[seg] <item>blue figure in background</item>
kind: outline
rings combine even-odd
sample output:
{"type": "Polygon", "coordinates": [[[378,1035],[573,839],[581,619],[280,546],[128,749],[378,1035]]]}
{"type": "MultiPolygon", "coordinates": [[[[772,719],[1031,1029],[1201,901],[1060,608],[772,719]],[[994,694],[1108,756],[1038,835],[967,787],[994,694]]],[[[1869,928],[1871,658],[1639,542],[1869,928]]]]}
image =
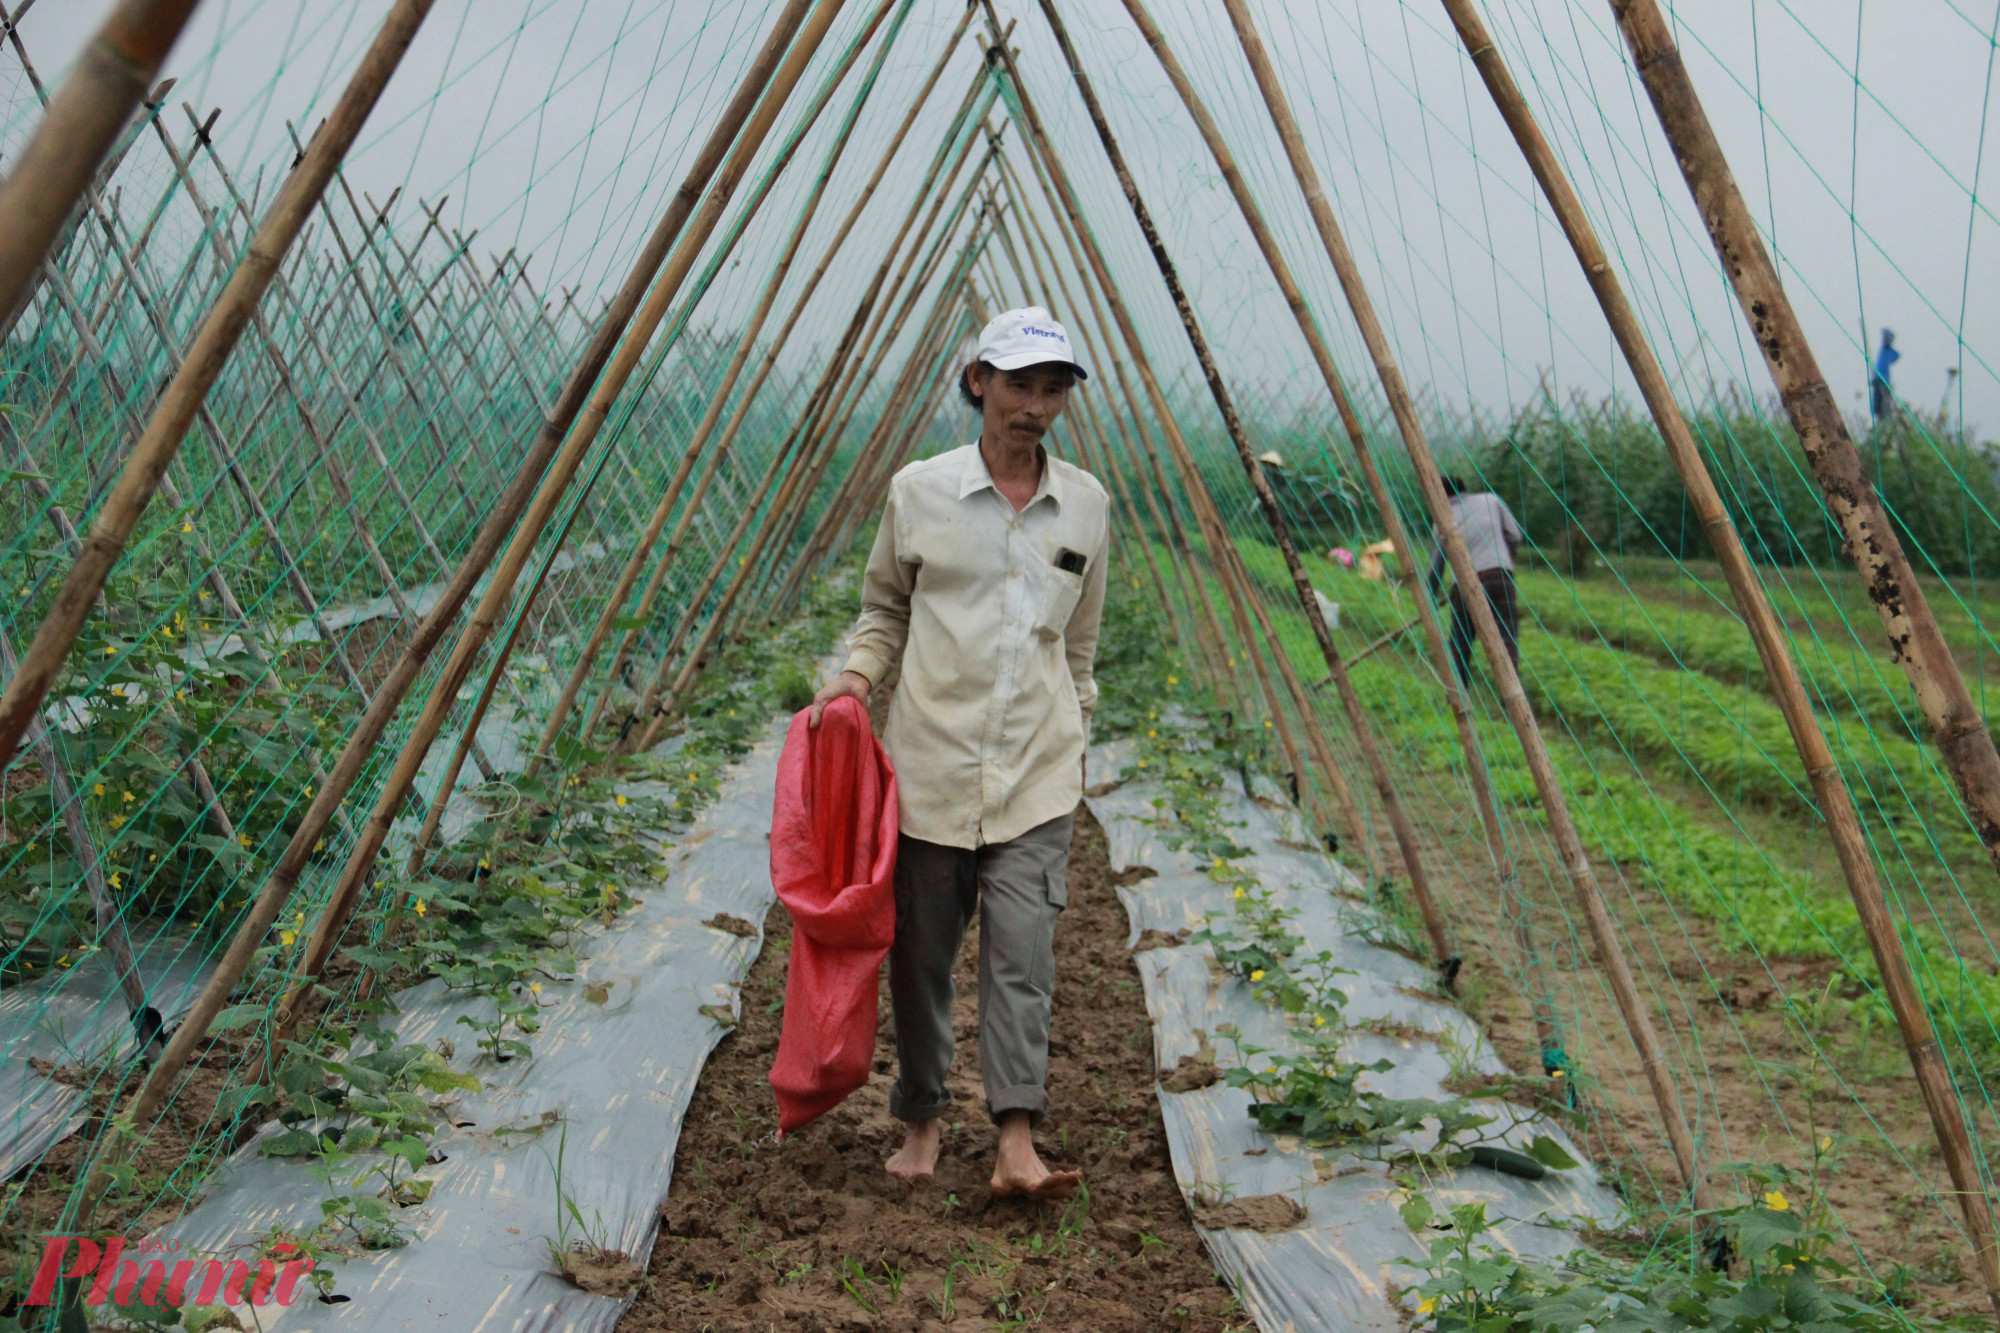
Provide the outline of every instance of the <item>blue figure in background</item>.
{"type": "Polygon", "coordinates": [[[1885,327],[1881,333],[1881,342],[1876,358],[1870,388],[1870,405],[1873,418],[1877,422],[1893,417],[1897,409],[1890,382],[1891,367],[1902,356],[1894,347],[1894,333],[1885,327]]]}

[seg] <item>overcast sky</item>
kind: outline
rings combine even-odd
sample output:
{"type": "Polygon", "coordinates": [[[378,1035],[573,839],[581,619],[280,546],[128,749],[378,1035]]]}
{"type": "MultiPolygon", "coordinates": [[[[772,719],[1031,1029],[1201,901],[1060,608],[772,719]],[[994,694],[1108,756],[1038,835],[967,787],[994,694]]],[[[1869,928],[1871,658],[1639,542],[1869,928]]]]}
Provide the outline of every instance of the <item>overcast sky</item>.
{"type": "MultiPolygon", "coordinates": [[[[2000,431],[2000,236],[1979,192],[1995,174],[1988,142],[1996,3],[1698,0],[1672,7],[1690,68],[1842,404],[1857,411],[1878,329],[1892,327],[1903,355],[1894,382],[1910,402],[1937,407],[1957,366],[1952,402],[1985,431],[2000,431]]],[[[1552,392],[1629,390],[1604,325],[1520,158],[1436,5],[1371,0],[1310,4],[1252,0],[1315,154],[1412,379],[1449,410],[1498,415],[1552,392]]],[[[446,221],[482,233],[482,249],[531,251],[537,284],[610,290],[778,8],[774,0],[440,0],[352,159],[351,180],[373,196],[450,197],[446,221]]],[[[1735,381],[1765,395],[1768,384],[1603,4],[1489,0],[1486,15],[1589,208],[1686,400],[1735,381]]],[[[1192,125],[1117,0],[1065,0],[1064,14],[1230,376],[1279,400],[1318,402],[1306,354],[1192,125]]],[[[217,142],[246,183],[289,164],[285,120],[308,126],[328,110],[387,0],[206,0],[167,69],[180,78],[167,124],[185,138],[180,101],[222,110],[217,142]]],[[[1365,384],[1358,343],[1219,2],[1154,0],[1152,8],[1232,143],[1351,379],[1365,384]]],[[[1017,19],[1023,67],[1158,359],[1173,373],[1188,364],[1185,343],[1038,10],[1029,0],[1000,0],[1001,17],[1017,19]]],[[[975,66],[970,48],[960,51],[801,334],[806,349],[832,339],[908,203],[975,66]]],[[[960,0],[917,0],[809,237],[829,237],[962,12],[960,0]]],[[[742,323],[794,214],[809,167],[793,167],[743,241],[697,322],[742,323]]],[[[57,80],[112,0],[39,0],[20,27],[43,78],[57,80]]],[[[36,120],[33,97],[11,51],[0,56],[8,159],[36,120]]],[[[850,42],[875,4],[851,0],[815,66],[816,78],[850,42]]],[[[815,167],[859,77],[850,75],[798,159],[815,167]]],[[[165,184],[160,160],[134,153],[127,200],[165,184]]]]}

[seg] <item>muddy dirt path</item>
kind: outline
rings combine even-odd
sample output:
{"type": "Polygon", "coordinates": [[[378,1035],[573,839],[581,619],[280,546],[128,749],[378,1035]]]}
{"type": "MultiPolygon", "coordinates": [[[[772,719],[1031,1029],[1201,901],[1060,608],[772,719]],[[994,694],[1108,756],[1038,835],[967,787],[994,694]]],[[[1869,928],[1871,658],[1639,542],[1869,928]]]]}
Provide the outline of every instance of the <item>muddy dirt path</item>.
{"type": "Polygon", "coordinates": [[[885,1106],[893,1072],[893,1035],[883,986],[874,1074],[847,1102],[779,1147],[768,1141],[777,1117],[766,1077],[776,1049],[791,925],[782,905],[769,913],[765,948],[742,987],[742,1023],[713,1054],[686,1116],[672,1186],[646,1284],[620,1333],[733,1333],[967,1330],[1028,1327],[1084,1333],[1220,1333],[1252,1327],[1210,1267],[1174,1180],[1157,1100],[1150,1031],[1101,828],[1080,806],[1069,871],[1069,901],[1055,937],[1059,981],[1051,1035],[1050,1114],[1036,1137],[1045,1162],[1084,1172],[1085,1192],[1066,1206],[988,1197],[994,1135],[981,1100],[977,1044],[976,925],[960,957],[953,1108],[936,1181],[907,1187],[881,1169],[901,1137],[885,1106]]]}

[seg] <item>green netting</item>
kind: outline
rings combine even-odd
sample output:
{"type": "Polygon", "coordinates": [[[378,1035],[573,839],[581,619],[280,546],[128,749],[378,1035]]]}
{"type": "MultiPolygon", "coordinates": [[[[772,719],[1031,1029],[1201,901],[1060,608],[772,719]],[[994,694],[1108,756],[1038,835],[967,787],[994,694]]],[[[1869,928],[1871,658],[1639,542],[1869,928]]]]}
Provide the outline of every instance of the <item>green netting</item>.
{"type": "MultiPolygon", "coordinates": [[[[545,527],[375,863],[300,1043],[366,1034],[388,988],[430,974],[494,1002],[497,1059],[527,977],[578,913],[611,909],[634,852],[612,777],[648,765],[686,797],[652,814],[678,828],[708,789],[754,707],[797,702],[800,662],[768,663],[758,648],[803,609],[830,625],[839,571],[899,462],[964,443],[976,429],[954,377],[983,312],[1045,304],[1078,333],[1094,373],[1051,445],[1107,482],[1116,511],[1119,632],[1144,638],[1106,679],[1166,690],[1252,760],[1291,782],[1425,946],[1405,873],[1289,576],[1047,23],[1038,6],[1000,7],[1088,235],[1106,256],[1106,291],[1053,204],[1018,91],[953,4],[857,0],[842,8],[545,527]],[[1308,743],[1308,725],[1235,612],[1253,592],[1266,609],[1358,806],[1359,843],[1308,743]],[[1248,586],[1238,585],[1179,469],[1106,301],[1126,306],[1248,586]],[[443,924],[513,916],[497,954],[440,942],[443,924]],[[427,854],[417,830],[434,803],[444,832],[427,854]],[[642,760],[627,752],[663,733],[686,738],[642,760]]],[[[34,1237],[76,1214],[80,1171],[124,1147],[102,1109],[133,1093],[184,997],[116,985],[126,943],[197,972],[234,933],[369,703],[472,546],[780,6],[512,2],[439,6],[280,272],[107,584],[0,796],[0,931],[9,1038],[75,1096],[46,1116],[30,1071],[0,1089],[20,1102],[0,1124],[14,1183],[0,1237],[21,1264],[34,1237]],[[90,1050],[46,1029],[94,1010],[90,1050]]],[[[1964,1225],[1911,1076],[1875,963],[1765,671],[1659,437],[1559,229],[1442,10],[1423,4],[1252,5],[1445,469],[1506,498],[1530,538],[1520,569],[1522,679],[1653,1020],[1704,1169],[1753,1160],[1795,1172],[1886,1318],[1984,1303],[1964,1225]]],[[[1979,709],[1996,649],[1984,576],[2000,560],[2000,480],[1982,422],[2000,403],[1985,290],[1996,220],[1982,195],[1995,23],[1948,4],[1835,13],[1780,3],[1672,17],[1696,83],[1979,709]],[[1879,325],[1906,350],[1879,418],[1866,409],[1879,325]]],[[[1193,121],[1117,6],[1061,6],[1319,591],[1461,947],[1459,998],[1518,1065],[1561,1070],[1591,1150],[1662,1254],[1689,1202],[1512,729],[1483,667],[1472,684],[1474,717],[1518,890],[1502,886],[1416,613],[1422,582],[1369,578],[1338,551],[1385,538],[1331,397],[1193,121]]],[[[1490,3],[1497,44],[1598,230],[1769,596],[1849,789],[1989,1185],[2000,1046],[1994,871],[1769,381],[1608,9],[1490,3]]],[[[300,144],[328,111],[387,6],[208,5],[73,218],[7,330],[0,632],[11,658],[32,638],[129,449],[242,255],[300,144]]],[[[295,1093],[272,1012],[459,631],[420,671],[242,980],[199,1069],[180,1086],[168,1167],[141,1154],[92,1223],[115,1228],[197,1194],[230,1145],[295,1093]]],[[[1429,510],[1226,12],[1163,1],[1153,16],[1214,114],[1352,396],[1393,503],[1428,554],[1429,510]]],[[[98,16],[47,1],[22,16],[4,66],[0,151],[12,159],[98,16]]],[[[1100,724],[1153,731],[1158,708],[1107,694],[1100,724]]]]}

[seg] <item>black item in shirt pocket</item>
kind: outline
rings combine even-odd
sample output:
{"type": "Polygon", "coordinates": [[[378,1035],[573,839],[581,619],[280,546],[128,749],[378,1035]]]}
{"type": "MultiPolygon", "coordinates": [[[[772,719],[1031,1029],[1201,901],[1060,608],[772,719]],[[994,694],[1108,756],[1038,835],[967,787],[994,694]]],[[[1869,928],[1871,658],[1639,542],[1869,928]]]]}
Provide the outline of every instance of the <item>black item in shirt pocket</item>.
{"type": "Polygon", "coordinates": [[[1031,580],[1041,586],[1029,589],[1034,609],[1033,627],[1036,634],[1047,640],[1060,639],[1083,591],[1083,580],[1081,575],[1064,570],[1058,563],[1040,565],[1030,562],[1031,580]]]}
{"type": "Polygon", "coordinates": [[[1080,576],[1084,573],[1087,565],[1087,557],[1066,547],[1059,549],[1054,564],[1063,571],[1080,576]]]}

